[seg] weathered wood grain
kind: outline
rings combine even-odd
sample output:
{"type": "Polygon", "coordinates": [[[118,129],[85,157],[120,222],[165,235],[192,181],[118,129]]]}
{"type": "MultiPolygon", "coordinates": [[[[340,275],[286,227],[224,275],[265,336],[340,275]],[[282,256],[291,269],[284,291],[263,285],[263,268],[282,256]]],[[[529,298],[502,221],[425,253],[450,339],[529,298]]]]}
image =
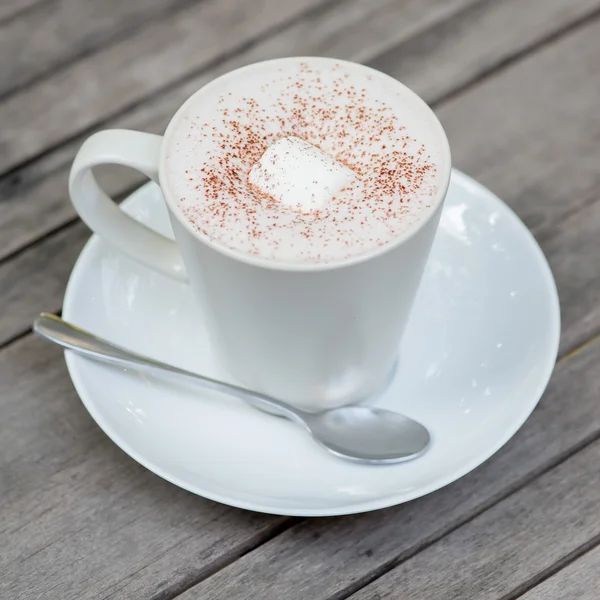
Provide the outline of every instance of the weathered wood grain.
{"type": "MultiPolygon", "coordinates": [[[[400,4],[392,0],[382,0],[376,4],[363,2],[346,4],[339,0],[306,0],[302,3],[285,0],[255,0],[240,4],[238,0],[205,0],[202,4],[177,13],[174,17],[148,27],[136,35],[94,54],[53,77],[12,96],[0,104],[0,120],[10,125],[0,132],[0,172],[9,169],[62,141],[159,91],[190,77],[219,57],[248,46],[250,41],[308,12],[310,20],[301,27],[291,29],[277,48],[276,54],[270,53],[267,57],[295,52],[294,44],[306,44],[307,37],[319,32],[318,40],[327,40],[329,46],[338,46],[343,53],[350,39],[355,53],[370,52],[413,34],[475,0],[430,0],[400,4]],[[347,26],[347,34],[338,36],[340,24],[347,26]]],[[[313,46],[316,53],[323,53],[318,43],[313,46]]]]}
{"type": "MultiPolygon", "coordinates": [[[[486,600],[513,597],[543,574],[594,540],[600,540],[600,471],[600,442],[596,442],[487,512],[408,561],[352,597],[352,600],[384,600],[398,597],[398,590],[406,598],[426,597],[430,600],[460,600],[467,598],[486,600]]],[[[565,597],[573,598],[570,593],[565,597]]]]}
{"type": "MultiPolygon", "coordinates": [[[[542,241],[542,247],[547,255],[557,283],[561,306],[562,331],[561,336],[560,353],[564,354],[600,332],[600,202],[596,201],[585,209],[567,218],[560,224],[557,232],[548,235],[542,241]]],[[[593,197],[600,201],[600,191],[593,197]]]]}
{"type": "Polygon", "coordinates": [[[431,102],[436,102],[499,67],[522,57],[536,45],[555,38],[558,34],[588,19],[600,9],[600,1],[576,0],[568,3],[563,0],[485,0],[466,8],[419,35],[414,37],[383,53],[370,63],[373,67],[393,75],[431,102]]]}
{"type": "Polygon", "coordinates": [[[94,50],[108,42],[131,32],[153,19],[161,18],[191,0],[146,0],[142,3],[118,0],[105,0],[98,2],[75,0],[59,0],[39,4],[19,18],[0,25],[0,96],[30,82],[41,75],[47,76],[55,68],[94,50]]]}
{"type": "Polygon", "coordinates": [[[570,564],[545,581],[521,596],[519,600],[597,600],[600,588],[600,546],[595,548],[570,564]]]}
{"type": "MultiPolygon", "coordinates": [[[[566,45],[567,52],[536,53],[526,60],[522,70],[508,69],[466,95],[477,92],[477,108],[461,98],[437,109],[449,131],[457,164],[475,176],[480,176],[477,156],[481,149],[473,147],[473,137],[481,145],[483,135],[495,136],[504,156],[511,152],[513,143],[528,145],[532,154],[537,143],[543,149],[564,132],[576,131],[578,143],[587,149],[585,155],[579,159],[577,154],[565,156],[564,172],[579,171],[576,184],[582,193],[553,204],[542,219],[524,214],[529,225],[534,227],[544,221],[550,223],[563,217],[563,207],[582,199],[598,180],[596,165],[598,150],[594,141],[598,126],[590,111],[576,112],[567,120],[560,113],[576,94],[580,104],[594,105],[597,95],[593,82],[597,62],[594,57],[593,33],[581,42],[572,41],[566,45]],[[512,90],[509,107],[520,126],[511,128],[504,147],[496,109],[492,111],[499,88],[512,90]],[[555,131],[541,130],[528,118],[531,111],[543,112],[544,119],[560,122],[555,131]],[[541,89],[552,85],[553,102],[548,102],[541,89]],[[571,77],[566,86],[561,85],[562,72],[571,72],[571,77]],[[582,59],[575,70],[571,67],[580,55],[582,59]],[[470,122],[477,118],[476,129],[470,122]]],[[[377,65],[377,59],[367,56],[370,41],[378,37],[384,39],[381,22],[396,23],[411,23],[389,38],[389,44],[400,35],[412,39],[415,34],[413,27],[426,28],[416,14],[402,12],[404,6],[396,3],[380,9],[376,17],[367,13],[372,4],[366,0],[351,0],[342,15],[336,6],[316,16],[306,16],[278,33],[257,43],[241,55],[221,63],[173,89],[158,95],[105,125],[161,132],[178,105],[193,91],[219,74],[248,62],[286,54],[326,54],[355,59],[357,55],[337,41],[359,39],[362,47],[357,51],[363,59],[377,65]]],[[[71,144],[62,147],[0,181],[0,257],[10,253],[74,216],[72,209],[66,198],[67,167],[83,139],[79,138],[71,144]],[[35,218],[39,210],[46,218],[35,218]]],[[[461,39],[451,37],[457,48],[454,54],[446,33],[444,45],[430,47],[431,54],[423,57],[423,69],[409,81],[428,101],[435,101],[427,92],[427,64],[435,66],[439,60],[449,60],[467,72],[479,73],[478,61],[457,42],[461,39]]],[[[539,0],[527,0],[522,6],[531,4],[538,9],[537,22],[548,25],[543,31],[533,25],[523,33],[522,44],[533,44],[542,35],[549,35],[555,28],[570,23],[559,20],[565,13],[570,19],[579,16],[553,2],[539,5],[539,0]]],[[[477,9],[478,23],[485,35],[472,41],[474,47],[489,46],[499,51],[498,60],[510,54],[515,38],[503,27],[494,27],[477,9]]],[[[520,212],[528,197],[509,181],[503,169],[493,173],[483,172],[484,181],[504,197],[520,212]]],[[[402,79],[409,77],[415,54],[410,48],[397,47],[395,62],[388,56],[386,67],[391,74],[402,79]]],[[[140,182],[140,176],[131,171],[109,171],[106,181],[113,192],[122,192],[140,182]]],[[[542,182],[548,176],[547,189],[570,195],[562,171],[550,171],[543,165],[542,182]]],[[[506,4],[514,9],[512,1],[483,4],[496,19],[498,8],[506,4]]],[[[441,76],[445,93],[453,91],[453,79],[444,77],[435,70],[435,77],[441,76]]],[[[484,66],[490,61],[490,54],[483,52],[484,66]]]]}
{"type": "Polygon", "coordinates": [[[0,288],[2,292],[2,311],[0,315],[0,345],[29,330],[34,319],[39,312],[46,311],[54,312],[60,309],[67,281],[78,255],[89,236],[89,232],[83,223],[79,222],[55,235],[45,239],[0,266],[0,288]]]}
{"type": "Polygon", "coordinates": [[[0,412],[2,416],[0,442],[0,538],[3,542],[0,558],[0,597],[15,600],[38,598],[59,598],[63,600],[78,600],[106,598],[169,598],[189,582],[218,568],[277,532],[286,520],[229,508],[192,495],[156,477],[127,457],[97,428],[79,401],[66,374],[62,351],[30,335],[0,353],[0,412]],[[136,588],[135,594],[121,591],[136,588]]]}
{"type": "Polygon", "coordinates": [[[19,16],[19,14],[36,5],[46,0],[3,0],[0,4],[0,22],[4,22],[19,16]]]}
{"type": "MultiPolygon", "coordinates": [[[[0,539],[9,541],[0,553],[0,598],[136,598],[169,599],[192,586],[181,598],[345,598],[389,569],[395,568],[355,598],[481,598],[508,600],[557,570],[568,556],[599,542],[598,441],[531,484],[532,479],[600,437],[599,379],[600,338],[562,361],[539,408],[512,442],[480,469],[438,493],[397,508],[358,517],[304,521],[285,531],[294,521],[239,512],[195,497],[158,479],[131,461],[100,432],[76,399],[57,349],[27,336],[0,351],[0,539]]],[[[563,312],[562,355],[600,331],[599,198],[597,18],[549,43],[544,42],[597,11],[600,0],[542,0],[383,2],[360,0],[300,3],[252,0],[256,15],[234,10],[234,0],[218,3],[205,0],[203,9],[197,4],[79,62],[90,69],[82,74],[75,65],[29,89],[50,90],[45,114],[57,121],[47,126],[29,109],[27,89],[0,104],[0,120],[23,129],[23,141],[0,135],[0,163],[11,150],[4,167],[11,168],[53,147],[57,147],[0,181],[0,258],[32,244],[0,265],[3,310],[0,314],[0,344],[24,332],[38,310],[58,309],[68,274],[87,232],[79,223],[39,241],[33,241],[74,217],[66,198],[66,169],[82,136],[100,123],[159,131],[182,100],[204,82],[243,63],[284,54],[326,54],[370,62],[409,83],[430,101],[445,98],[438,111],[450,135],[456,163],[506,198],[538,235],[558,280],[563,312]],[[101,77],[108,78],[120,61],[131,58],[136,45],[149,51],[136,81],[132,64],[107,88],[108,100],[94,97],[86,107],[77,105],[101,77]],[[198,44],[199,56],[187,57],[195,22],[181,23],[182,15],[208,15],[209,40],[198,44]],[[184,62],[175,73],[150,72],[174,57],[184,62]],[[73,99],[57,109],[60,91],[75,84],[73,99]],[[276,13],[264,30],[257,15],[262,9],[276,13]],[[518,58],[522,60],[489,76],[489,72],[518,58]],[[470,86],[483,73],[487,80],[470,86]]],[[[526,594],[525,598],[592,598],[594,576],[577,581],[577,574],[598,566],[592,551],[526,594]]],[[[140,180],[129,172],[109,170],[105,181],[113,192],[121,193],[140,180]]],[[[100,45],[116,30],[98,23],[100,45]]],[[[74,50],[57,42],[52,60],[74,50]]]]}
{"type": "Polygon", "coordinates": [[[224,54],[243,47],[257,37],[283,25],[309,9],[314,9],[326,1],[340,4],[340,0],[306,0],[301,3],[290,0],[253,0],[241,3],[237,0],[204,0],[148,26],[139,32],[80,61],[46,79],[11,96],[0,104],[0,121],[6,124],[0,133],[0,170],[10,169],[46,148],[74,135],[98,121],[143,100],[147,96],[184,79],[224,54]]]}
{"type": "Polygon", "coordinates": [[[600,131],[600,123],[595,114],[599,93],[600,63],[597,59],[600,19],[595,19],[535,53],[507,70],[445,103],[437,112],[450,138],[454,164],[472,174],[498,194],[513,208],[531,229],[538,230],[556,224],[578,204],[584,202],[600,188],[600,146],[597,142],[600,131]]]}
{"type": "MultiPolygon", "coordinates": [[[[412,555],[465,522],[584,444],[600,435],[600,378],[596,376],[600,350],[600,340],[572,358],[558,365],[550,385],[539,406],[515,438],[485,464],[459,481],[436,493],[395,508],[354,517],[303,521],[190,590],[180,600],[203,598],[237,600],[267,600],[283,598],[291,600],[344,598],[387,569],[412,555]]],[[[428,593],[412,595],[397,586],[396,597],[410,599],[429,598],[428,593]]],[[[482,554],[493,553],[493,540],[485,540],[480,547],[482,554]]],[[[441,565],[439,559],[427,562],[432,573],[441,565]]],[[[454,549],[450,557],[461,558],[461,549],[454,549]]],[[[589,486],[598,488],[598,476],[589,486]]],[[[475,593],[461,598],[480,598],[475,593]]]]}

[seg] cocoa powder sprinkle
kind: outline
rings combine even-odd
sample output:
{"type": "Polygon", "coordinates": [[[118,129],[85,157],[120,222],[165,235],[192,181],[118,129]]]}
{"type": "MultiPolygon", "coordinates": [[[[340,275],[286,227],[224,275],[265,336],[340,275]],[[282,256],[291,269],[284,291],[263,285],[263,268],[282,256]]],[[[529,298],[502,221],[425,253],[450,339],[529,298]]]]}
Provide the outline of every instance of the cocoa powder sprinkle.
{"type": "Polygon", "coordinates": [[[256,95],[245,95],[232,99],[231,92],[221,95],[215,102],[212,118],[208,121],[195,114],[181,124],[180,142],[175,141],[168,172],[174,188],[179,192],[181,210],[198,231],[232,248],[270,258],[306,262],[324,262],[362,253],[389,243],[431,207],[431,198],[437,191],[437,170],[431,151],[410,133],[400,111],[393,109],[369,75],[367,85],[356,86],[343,65],[326,74],[304,63],[293,77],[276,72],[255,85],[256,95]],[[286,136],[296,136],[317,147],[354,171],[356,179],[335,196],[325,208],[309,215],[297,213],[262,194],[247,182],[249,171],[273,142],[286,136]]]}

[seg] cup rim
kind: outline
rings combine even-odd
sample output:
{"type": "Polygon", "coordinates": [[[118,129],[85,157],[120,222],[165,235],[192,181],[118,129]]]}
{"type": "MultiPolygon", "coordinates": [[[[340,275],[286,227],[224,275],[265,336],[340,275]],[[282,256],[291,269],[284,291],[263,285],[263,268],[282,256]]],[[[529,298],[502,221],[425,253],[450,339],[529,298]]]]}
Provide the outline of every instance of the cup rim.
{"type": "Polygon", "coordinates": [[[421,231],[438,212],[448,191],[451,173],[451,153],[447,136],[436,114],[424,100],[401,82],[382,72],[362,64],[350,61],[325,57],[296,56],[266,60],[249,64],[228,72],[212,80],[192,94],[179,108],[172,117],[165,131],[160,149],[159,164],[159,181],[162,194],[170,211],[184,228],[196,239],[229,258],[257,267],[278,271],[309,272],[327,271],[357,265],[388,253],[406,242],[421,231]],[[340,64],[369,71],[375,76],[389,79],[399,86],[410,100],[421,107],[432,117],[431,122],[439,139],[442,158],[440,183],[437,192],[431,201],[432,209],[412,227],[384,245],[360,254],[331,261],[320,263],[287,261],[262,257],[231,248],[222,243],[195,229],[178,208],[167,184],[167,178],[165,174],[166,155],[170,140],[177,125],[189,106],[208,91],[225,80],[236,77],[241,72],[262,68],[266,65],[280,65],[292,62],[307,61],[324,65],[340,64]]]}

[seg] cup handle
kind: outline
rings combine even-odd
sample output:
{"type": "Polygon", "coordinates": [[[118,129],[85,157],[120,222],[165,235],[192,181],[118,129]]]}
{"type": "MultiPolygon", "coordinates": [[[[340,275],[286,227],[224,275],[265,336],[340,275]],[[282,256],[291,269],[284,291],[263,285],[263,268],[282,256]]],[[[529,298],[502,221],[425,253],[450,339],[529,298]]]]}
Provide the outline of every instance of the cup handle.
{"type": "Polygon", "coordinates": [[[73,205],[84,222],[104,240],[139,262],[161,273],[179,281],[187,282],[186,270],[175,242],[142,224],[123,212],[99,186],[92,172],[92,167],[104,164],[116,164],[131,167],[145,174],[153,181],[158,183],[158,176],[162,136],[134,131],[117,129],[98,132],[86,140],[76,155],[69,177],[69,191],[73,205]]]}

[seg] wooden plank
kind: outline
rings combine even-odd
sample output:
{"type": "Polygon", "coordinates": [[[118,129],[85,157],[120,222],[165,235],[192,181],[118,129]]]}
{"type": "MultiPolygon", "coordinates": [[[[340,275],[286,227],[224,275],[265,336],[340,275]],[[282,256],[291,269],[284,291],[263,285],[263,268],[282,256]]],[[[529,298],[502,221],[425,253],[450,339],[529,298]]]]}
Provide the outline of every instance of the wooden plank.
{"type": "Polygon", "coordinates": [[[10,19],[20,16],[20,13],[27,11],[30,8],[46,0],[3,0],[0,4],[0,22],[6,22],[10,19]]]}
{"type": "MultiPolygon", "coordinates": [[[[542,247],[547,255],[556,280],[560,298],[562,326],[560,353],[565,354],[600,332],[600,280],[598,262],[600,255],[600,200],[561,222],[556,233],[542,240],[542,247]]],[[[600,189],[595,198],[600,199],[600,189]]]]}
{"type": "Polygon", "coordinates": [[[167,11],[173,11],[190,0],[147,0],[142,3],[117,0],[104,0],[100,2],[73,0],[40,3],[17,19],[0,25],[0,96],[26,84],[42,75],[47,76],[52,70],[96,49],[106,43],[143,26],[151,20],[164,17],[167,11]]]}
{"type": "MultiPolygon", "coordinates": [[[[205,0],[202,4],[192,7],[90,57],[77,63],[57,76],[16,94],[0,104],[0,120],[11,125],[0,132],[0,149],[4,150],[0,162],[0,171],[5,171],[92,126],[157,92],[193,76],[219,57],[247,47],[251,41],[303,14],[308,16],[270,43],[264,58],[299,53],[310,43],[315,53],[338,55],[348,50],[349,42],[355,54],[375,52],[417,32],[476,0],[430,0],[400,4],[391,0],[382,0],[375,5],[366,1],[343,3],[345,10],[340,10],[341,0],[315,0],[299,3],[292,0],[254,0],[243,4],[243,11],[238,0],[205,0]],[[326,53],[323,43],[333,51],[326,53]],[[317,42],[308,41],[315,34],[317,42]]],[[[178,102],[169,107],[170,116],[185,97],[178,97],[178,102]]],[[[255,60],[247,55],[238,65],[255,60]]]]}
{"type": "Polygon", "coordinates": [[[455,14],[419,35],[406,41],[383,53],[370,63],[373,67],[393,75],[430,102],[435,103],[493,71],[531,51],[536,46],[550,39],[597,14],[600,5],[599,1],[577,0],[566,3],[562,0],[484,0],[455,14]]]}
{"type": "MultiPolygon", "coordinates": [[[[291,600],[345,598],[388,569],[418,552],[424,547],[445,535],[495,503],[600,434],[600,379],[597,375],[600,345],[598,341],[570,359],[559,364],[542,402],[512,441],[480,468],[453,484],[433,494],[398,507],[353,517],[303,521],[206,580],[182,596],[180,600],[191,600],[195,598],[261,600],[285,598],[291,600]]],[[[580,493],[582,500],[595,498],[600,491],[596,471],[590,470],[585,477],[592,480],[581,484],[580,493]]],[[[430,598],[429,593],[410,595],[401,585],[395,588],[396,598],[430,598]]],[[[426,561],[433,581],[443,559],[426,561]]],[[[485,540],[478,548],[484,554],[493,552],[494,540],[485,540]]],[[[478,594],[465,594],[462,598],[479,598],[478,594]]],[[[450,556],[460,557],[461,552],[456,549],[450,556]]],[[[597,460],[600,447],[596,444],[594,454],[597,460]]],[[[586,470],[592,466],[585,460],[586,470]]],[[[531,507],[538,506],[528,499],[531,507]]],[[[374,593],[367,598],[378,598],[374,593]]],[[[558,495],[562,489],[551,492],[558,495]]]]}
{"type": "Polygon", "coordinates": [[[0,353],[0,412],[2,416],[0,443],[0,539],[4,540],[0,560],[0,597],[15,600],[54,598],[83,600],[105,598],[170,598],[189,583],[218,568],[277,532],[286,519],[232,509],[186,492],[151,474],[120,451],[95,425],[79,401],[66,374],[62,351],[30,335],[0,353]],[[135,589],[135,593],[122,593],[120,588],[135,589]]]}
{"type": "Polygon", "coordinates": [[[225,54],[243,48],[253,40],[273,29],[282,26],[326,1],[339,7],[341,0],[306,0],[301,3],[290,0],[254,0],[242,3],[237,0],[205,0],[153,24],[132,36],[76,63],[52,77],[11,96],[0,104],[0,121],[8,125],[0,133],[0,170],[10,169],[51,146],[140,101],[149,95],[183,80],[225,54]]]}
{"type": "Polygon", "coordinates": [[[595,19],[500,74],[450,100],[438,112],[450,139],[454,164],[470,173],[501,196],[519,215],[530,228],[538,231],[555,225],[575,208],[589,199],[600,188],[600,178],[597,166],[600,162],[600,146],[594,141],[600,133],[600,122],[596,116],[600,63],[597,59],[600,20],[595,19]]]}
{"type": "Polygon", "coordinates": [[[574,600],[597,600],[600,587],[600,546],[595,548],[570,564],[553,576],[521,596],[519,600],[563,600],[567,599],[574,600]]]}
{"type": "MultiPolygon", "coordinates": [[[[123,114],[105,125],[161,132],[178,105],[192,92],[217,75],[246,63],[288,53],[334,55],[354,59],[361,58],[376,65],[378,60],[366,54],[376,37],[390,44],[400,36],[410,39],[417,35],[412,28],[425,29],[426,25],[418,14],[402,12],[407,5],[395,3],[373,15],[366,12],[372,4],[367,0],[349,0],[342,14],[335,6],[317,15],[307,16],[272,36],[261,41],[241,55],[221,63],[184,83],[123,114]],[[337,40],[359,40],[361,49],[354,49],[337,40]],[[399,24],[397,34],[383,30],[383,23],[399,24]]],[[[499,88],[512,90],[510,109],[521,126],[519,143],[531,146],[538,141],[542,149],[554,140],[553,132],[531,125],[528,115],[533,110],[542,111],[545,119],[556,121],[564,104],[577,94],[581,104],[592,105],[596,100],[596,91],[593,85],[596,59],[582,60],[575,70],[571,66],[581,54],[590,58],[595,48],[588,35],[581,48],[575,43],[567,44],[571,53],[552,52],[549,60],[543,51],[541,60],[536,53],[525,61],[523,70],[508,69],[468,94],[477,93],[477,102],[484,106],[496,106],[493,99],[499,88]],[[570,72],[572,77],[567,86],[556,84],[552,89],[554,102],[547,102],[541,91],[563,77],[562,72],[570,72]],[[541,70],[539,60],[545,61],[546,71],[541,70]]],[[[83,139],[78,138],[0,181],[0,257],[5,256],[75,216],[66,198],[67,166],[83,139]],[[41,212],[45,213],[43,219],[36,217],[41,212]]],[[[541,219],[524,214],[530,227],[562,218],[564,208],[581,200],[598,181],[595,165],[600,153],[594,141],[599,128],[590,111],[573,113],[569,120],[560,118],[557,135],[576,130],[578,143],[586,149],[586,155],[569,154],[563,157],[564,170],[543,171],[543,176],[549,179],[547,189],[565,193],[541,219]],[[582,194],[570,195],[566,173],[578,170],[577,185],[582,194]]],[[[449,131],[457,164],[493,187],[520,211],[528,196],[510,184],[504,170],[479,172],[479,148],[474,147],[472,136],[462,134],[465,128],[473,132],[469,120],[477,119],[477,130],[495,136],[501,145],[505,127],[498,128],[498,114],[493,110],[473,110],[473,104],[463,105],[461,98],[438,110],[449,131]]],[[[572,22],[560,20],[566,9],[569,19],[580,15],[551,2],[539,5],[539,0],[528,0],[522,5],[533,5],[540,12],[535,22],[549,27],[542,31],[530,21],[520,45],[532,44],[558,27],[572,22]]],[[[473,31],[482,31],[482,37],[472,40],[473,47],[486,46],[499,50],[498,60],[506,58],[515,42],[505,27],[495,27],[484,18],[479,8],[473,31]]],[[[446,32],[444,45],[431,47],[431,53],[424,57],[425,64],[435,65],[446,57],[460,68],[475,74],[491,60],[485,51],[482,66],[471,58],[479,53],[462,51],[459,43],[454,54],[446,32]]],[[[384,65],[391,74],[402,79],[410,76],[410,66],[418,54],[401,44],[395,52],[396,61],[388,54],[384,65]]],[[[142,181],[138,174],[124,170],[108,170],[106,181],[112,191],[120,193],[142,181]]],[[[427,85],[427,70],[421,70],[419,76],[413,76],[410,83],[429,100],[427,85]]],[[[453,91],[453,80],[435,71],[435,78],[443,77],[435,89],[453,91]]],[[[482,4],[497,18],[497,7],[514,5],[507,1],[482,4]]],[[[515,142],[516,136],[512,127],[506,147],[515,142]]],[[[382,41],[377,43],[373,52],[380,50],[382,41]]],[[[431,5],[422,9],[432,15],[431,5]]],[[[503,157],[510,153],[502,146],[503,157]]],[[[581,5],[575,1],[569,7],[581,5]]]]}
{"type": "Polygon", "coordinates": [[[2,302],[3,310],[0,314],[0,345],[29,330],[34,317],[41,311],[55,312],[59,310],[62,304],[62,299],[69,276],[78,255],[89,236],[89,232],[83,223],[79,223],[46,239],[0,266],[0,288],[2,292],[2,302]]]}
{"type": "MultiPolygon", "coordinates": [[[[338,4],[327,4],[321,11],[309,13],[273,35],[263,38],[245,52],[216,63],[190,79],[111,120],[104,126],[138,129],[158,133],[163,132],[170,117],[184,100],[195,91],[217,76],[250,62],[291,54],[323,54],[358,59],[357,52],[364,56],[367,51],[378,52],[385,43],[387,47],[446,16],[446,11],[464,4],[464,0],[449,2],[430,0],[425,3],[400,4],[392,0],[379,1],[375,12],[371,0],[347,0],[341,13],[338,4]],[[345,40],[354,40],[354,51],[344,46],[345,40]]],[[[66,197],[68,166],[87,133],[0,180],[0,259],[74,217],[74,212],[66,197]]],[[[104,182],[112,193],[122,193],[143,180],[138,173],[124,169],[106,168],[104,182]]]]}
{"type": "MultiPolygon", "coordinates": [[[[403,564],[352,597],[352,600],[384,600],[398,597],[398,590],[406,598],[426,597],[430,600],[456,600],[475,597],[479,600],[492,600],[516,596],[549,570],[596,539],[600,539],[600,472],[598,465],[600,458],[600,442],[596,442],[561,465],[463,527],[403,564]]],[[[575,598],[569,591],[565,598],[575,598]]]]}
{"type": "MultiPolygon", "coordinates": [[[[248,528],[240,537],[233,539],[224,556],[218,553],[222,543],[226,543],[239,523],[231,525],[217,521],[213,529],[203,521],[203,513],[197,516],[197,504],[173,499],[142,482],[130,495],[127,491],[130,480],[136,480],[137,467],[131,471],[115,469],[110,452],[122,455],[110,445],[97,447],[96,463],[87,463],[87,454],[96,457],[92,448],[87,453],[79,447],[81,462],[64,454],[61,445],[58,454],[53,453],[53,444],[58,444],[85,429],[85,424],[76,419],[68,426],[75,396],[67,409],[59,408],[53,418],[45,420],[44,411],[59,395],[55,387],[51,395],[41,394],[36,387],[29,387],[26,395],[46,401],[38,405],[30,406],[21,418],[25,426],[31,414],[43,421],[35,420],[20,446],[18,436],[11,437],[11,446],[19,447],[21,452],[17,458],[9,451],[13,462],[0,470],[0,481],[16,482],[16,496],[11,496],[9,508],[5,514],[8,524],[14,521],[14,507],[24,507],[23,523],[35,507],[40,512],[48,510],[47,522],[41,514],[31,527],[41,536],[46,530],[55,536],[35,537],[28,570],[20,570],[16,562],[10,562],[10,597],[33,597],[48,592],[46,587],[25,591],[23,585],[41,585],[46,582],[58,584],[57,597],[102,597],[111,593],[116,597],[149,597],[156,593],[171,594],[204,576],[206,563],[211,572],[248,548],[246,535],[260,529],[261,540],[272,535],[274,529],[259,524],[248,528]],[[100,483],[91,482],[80,495],[76,493],[72,504],[67,505],[75,514],[74,526],[83,527],[82,533],[69,529],[71,516],[60,514],[52,503],[52,498],[72,498],[74,484],[69,478],[73,472],[81,480],[96,472],[97,463],[107,463],[110,469],[100,471],[100,483]],[[51,431],[53,422],[65,420],[65,425],[48,444],[44,454],[50,462],[42,463],[36,471],[34,456],[28,453],[35,432],[39,434],[44,425],[51,431]],[[64,485],[56,491],[49,490],[42,495],[35,491],[45,476],[55,485],[55,478],[65,477],[64,485]],[[224,538],[212,537],[208,547],[201,545],[190,549],[186,543],[203,543],[205,527],[211,532],[217,529],[224,538]],[[190,513],[201,519],[192,525],[192,541],[184,539],[190,513]],[[71,588],[59,574],[74,569],[75,576],[71,588]],[[163,521],[160,513],[170,501],[177,506],[163,521]],[[141,516],[137,519],[130,507],[141,501],[142,507],[141,516]],[[145,527],[157,518],[158,526],[149,530],[153,537],[146,537],[145,527]],[[112,554],[102,552],[96,559],[97,547],[110,548],[112,554]],[[40,572],[39,583],[29,576],[30,572],[40,572]],[[68,533],[62,542],[56,541],[65,529],[68,533]],[[144,552],[138,562],[136,556],[141,546],[144,552]],[[210,558],[214,552],[218,554],[215,563],[210,558]],[[118,517],[123,510],[126,514],[121,521],[118,517]],[[119,492],[125,492],[124,500],[120,500],[119,492]],[[40,563],[34,562],[41,554],[40,563]],[[96,578],[94,568],[100,572],[96,578]],[[174,532],[170,525],[175,521],[174,532]]],[[[303,593],[302,597],[311,597],[310,590],[317,586],[313,597],[319,597],[321,584],[335,591],[351,590],[382,568],[380,548],[395,560],[401,554],[406,555],[484,508],[531,476],[598,434],[598,416],[595,410],[598,390],[586,387],[593,365],[597,364],[598,354],[595,346],[591,359],[587,349],[575,359],[588,358],[591,364],[566,374],[561,388],[551,391],[557,396],[550,410],[546,408],[549,395],[514,444],[519,443],[519,450],[513,452],[501,463],[505,454],[499,455],[485,467],[447,490],[448,496],[434,495],[401,508],[353,519],[315,521],[316,534],[329,534],[329,530],[341,532],[339,537],[328,537],[329,543],[320,545],[313,541],[310,529],[293,530],[294,546],[284,534],[282,539],[287,541],[274,556],[287,559],[275,564],[284,565],[292,572],[302,571],[294,582],[303,593]],[[349,568],[335,575],[331,560],[343,560],[350,553],[349,568]],[[392,546],[407,533],[409,550],[392,546]],[[386,529],[390,530],[390,538],[380,546],[375,543],[386,529]],[[570,404],[565,412],[564,398],[584,398],[578,403],[570,404]],[[351,527],[352,522],[375,519],[357,530],[351,527]],[[351,551],[350,546],[358,539],[364,539],[364,545],[351,551]],[[305,554],[315,551],[314,560],[305,554]],[[324,559],[323,565],[318,566],[317,559],[324,559]],[[493,464],[496,470],[487,474],[493,464]],[[423,533],[424,523],[429,528],[423,533]],[[532,431],[532,422],[537,425],[532,431]]],[[[580,232],[567,233],[571,228],[565,228],[564,237],[555,251],[564,253],[567,248],[585,261],[576,286],[584,286],[586,279],[593,275],[592,256],[584,256],[586,248],[593,248],[593,234],[598,232],[589,208],[578,214],[589,226],[579,250],[573,250],[573,239],[579,238],[580,232]]],[[[39,382],[29,374],[38,371],[19,355],[11,355],[7,368],[14,370],[14,366],[23,363],[26,369],[18,372],[22,380],[31,379],[33,384],[51,388],[45,379],[39,382]]],[[[248,557],[263,556],[255,565],[255,575],[277,578],[281,573],[267,568],[273,554],[261,555],[259,550],[248,557]]],[[[37,255],[28,255],[29,264],[43,265],[46,255],[44,241],[29,251],[37,255]]],[[[34,315],[40,301],[48,302],[51,296],[41,295],[30,306],[34,315]]],[[[26,540],[20,548],[17,560],[27,556],[26,540]]],[[[0,377],[0,382],[14,383],[18,380],[0,377]]],[[[570,279],[567,263],[562,277],[570,279]]],[[[255,585],[249,569],[244,576],[255,585]]],[[[10,351],[24,342],[18,342],[2,353],[10,351]]],[[[268,552],[273,552],[272,544],[267,544],[268,552]]],[[[254,537],[250,547],[258,542],[254,537]]],[[[159,481],[169,489],[175,489],[159,481]]],[[[49,272],[48,277],[57,278],[49,272]]],[[[90,431],[95,427],[89,423],[90,431]]]]}

